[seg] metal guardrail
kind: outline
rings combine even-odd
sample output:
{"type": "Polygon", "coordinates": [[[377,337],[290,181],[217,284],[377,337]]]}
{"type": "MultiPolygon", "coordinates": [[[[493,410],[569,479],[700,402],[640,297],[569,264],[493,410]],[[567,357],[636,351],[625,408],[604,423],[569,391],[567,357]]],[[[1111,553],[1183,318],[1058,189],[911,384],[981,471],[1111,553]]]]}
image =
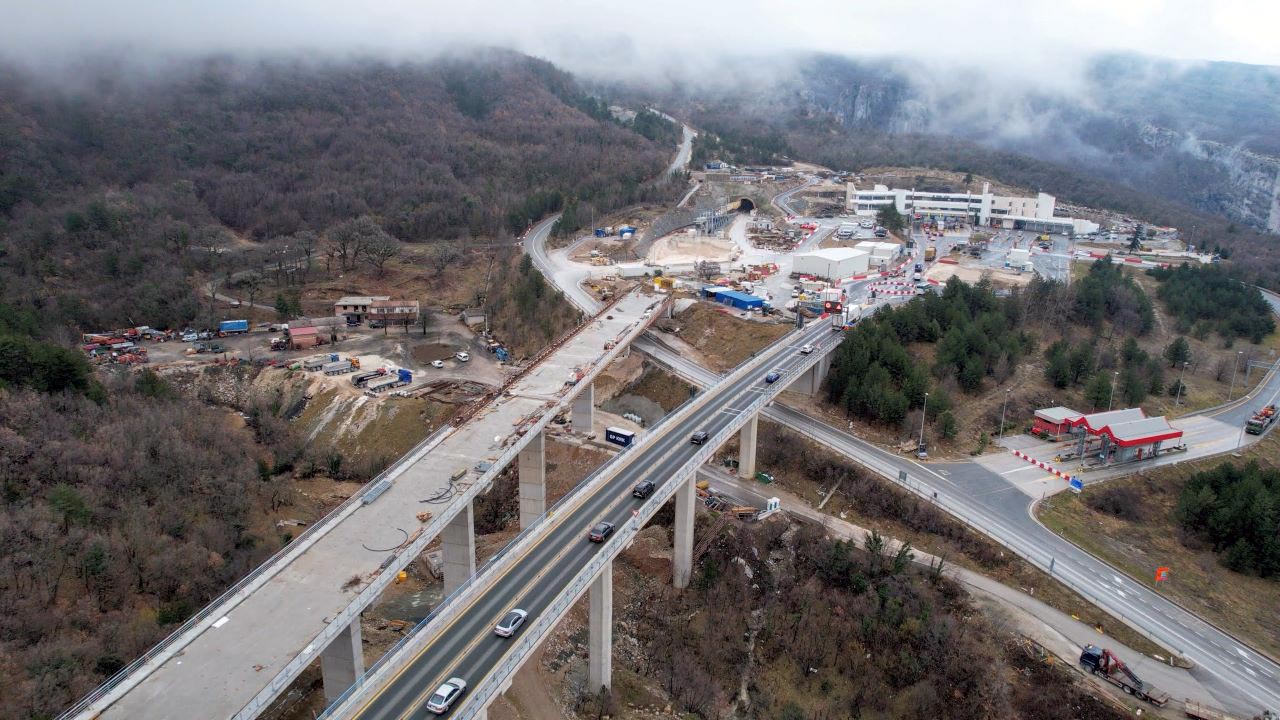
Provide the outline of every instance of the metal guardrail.
{"type": "Polygon", "coordinates": [[[123,668],[96,689],[58,716],[60,720],[66,720],[88,710],[115,690],[122,688],[126,691],[145,679],[149,672],[136,678],[132,676],[148,664],[162,657],[167,661],[170,649],[175,652],[195,638],[199,633],[187,638],[183,637],[203,623],[210,622],[230,612],[244,598],[236,596],[261,585],[290,562],[311,547],[331,526],[354,510],[368,491],[380,482],[399,472],[414,461],[423,450],[440,442],[454,429],[446,425],[439,428],[407,453],[402,458],[359,489],[318,522],[312,525],[204,607],[148,651],[123,668]]]}
{"type": "MultiPolygon", "coordinates": [[[[1095,595],[1086,589],[1069,582],[1052,572],[1055,562],[1051,554],[1047,560],[1035,556],[1021,549],[1011,541],[994,531],[989,523],[976,523],[968,516],[970,509],[967,505],[953,501],[946,503],[937,503],[938,498],[922,484],[911,482],[910,477],[904,482],[900,481],[896,468],[874,455],[867,457],[857,457],[827,443],[827,439],[807,426],[788,426],[793,430],[820,444],[825,445],[925,500],[937,504],[971,530],[991,538],[1037,568],[1060,580],[1074,591],[1078,592],[1096,606],[1115,616],[1148,639],[1178,655],[1182,654],[1181,649],[1169,647],[1167,642],[1158,639],[1149,633],[1121,611],[1108,607],[1095,595]]],[[[675,367],[671,369],[696,383],[701,381],[675,367]]],[[[831,428],[832,432],[841,433],[838,429],[831,428]]]]}
{"type": "MultiPolygon", "coordinates": [[[[616,466],[611,462],[598,470],[544,513],[537,523],[527,528],[482,567],[457,590],[442,600],[435,610],[390,649],[320,715],[320,719],[342,717],[347,710],[343,706],[354,701],[362,694],[382,687],[373,683],[376,675],[394,663],[404,661],[396,655],[410,650],[410,645],[424,646],[435,636],[428,631],[432,625],[440,626],[450,622],[465,608],[464,597],[474,591],[485,590],[478,583],[487,582],[491,576],[500,575],[523,554],[523,550],[540,538],[544,523],[557,514],[561,507],[588,498],[593,491],[616,475],[621,465],[616,466]]],[[[749,358],[741,363],[709,391],[686,401],[675,411],[666,416],[620,456],[621,462],[628,463],[640,455],[636,451],[653,443],[662,434],[657,431],[672,424],[677,424],[703,404],[706,399],[722,391],[746,373],[758,372],[759,366],[772,358],[772,354],[762,353],[749,358]]],[[[776,342],[783,346],[795,333],[790,333],[776,342]]],[[[719,444],[707,443],[706,449],[713,452],[719,444]]],[[[762,397],[772,398],[776,393],[763,393],[762,397]]],[[[455,717],[467,717],[455,711],[455,717]]]]}
{"type": "MultiPolygon", "coordinates": [[[[553,603],[525,633],[520,641],[509,650],[497,667],[478,683],[474,693],[464,697],[461,705],[455,710],[454,717],[462,720],[474,717],[484,710],[495,695],[501,692],[513,676],[599,574],[634,538],[644,526],[680,488],[681,484],[691,477],[719,451],[720,447],[743,427],[749,419],[775,399],[788,384],[777,383],[735,416],[731,422],[704,443],[696,453],[671,475],[662,492],[654,493],[618,531],[608,545],[610,549],[596,554],[561,592],[553,603]]],[[[817,352],[807,356],[800,369],[795,372],[797,378],[819,362],[825,353],[817,352]]],[[[763,355],[755,359],[772,358],[772,355],[763,355]]],[[[729,383],[717,387],[727,387],[729,383]]]]}

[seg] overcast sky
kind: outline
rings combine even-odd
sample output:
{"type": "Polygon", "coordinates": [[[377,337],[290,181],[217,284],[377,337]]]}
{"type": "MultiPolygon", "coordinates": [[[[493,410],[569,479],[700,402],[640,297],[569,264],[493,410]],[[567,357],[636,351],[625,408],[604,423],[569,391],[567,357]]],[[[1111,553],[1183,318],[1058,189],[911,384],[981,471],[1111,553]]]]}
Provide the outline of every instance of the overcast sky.
{"type": "Polygon", "coordinates": [[[1084,55],[1099,50],[1129,50],[1158,56],[1280,65],[1280,3],[1276,0],[926,0],[637,0],[606,2],[591,0],[496,1],[490,0],[307,0],[0,0],[5,6],[0,31],[0,51],[39,64],[88,51],[128,47],[144,58],[154,53],[259,52],[337,52],[408,57],[428,55],[454,43],[510,46],[557,62],[576,72],[609,78],[657,71],[677,75],[700,71],[728,54],[766,54],[788,50],[818,50],[856,55],[904,54],[945,64],[962,61],[1030,76],[1059,73],[1084,55]]]}

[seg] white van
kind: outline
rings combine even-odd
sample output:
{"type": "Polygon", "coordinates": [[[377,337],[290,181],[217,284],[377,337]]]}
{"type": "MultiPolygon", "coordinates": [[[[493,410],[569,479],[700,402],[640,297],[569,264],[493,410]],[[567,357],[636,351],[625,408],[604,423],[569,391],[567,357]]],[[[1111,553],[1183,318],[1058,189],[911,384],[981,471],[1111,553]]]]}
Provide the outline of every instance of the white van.
{"type": "Polygon", "coordinates": [[[456,353],[454,357],[460,362],[468,362],[470,359],[470,355],[466,352],[461,351],[456,353]]]}

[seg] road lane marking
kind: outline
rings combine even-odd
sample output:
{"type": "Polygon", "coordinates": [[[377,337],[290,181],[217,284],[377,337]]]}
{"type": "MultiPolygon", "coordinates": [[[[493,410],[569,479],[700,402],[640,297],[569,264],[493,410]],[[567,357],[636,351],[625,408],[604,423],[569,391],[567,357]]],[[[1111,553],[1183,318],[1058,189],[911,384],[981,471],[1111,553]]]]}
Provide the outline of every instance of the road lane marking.
{"type": "MultiPolygon", "coordinates": [[[[595,494],[577,496],[569,507],[557,513],[554,525],[550,525],[543,538],[529,546],[505,568],[502,574],[491,582],[484,592],[477,592],[468,604],[457,612],[453,618],[435,633],[435,637],[410,659],[367,700],[356,713],[357,717],[365,712],[371,704],[397,683],[403,674],[418,663],[424,653],[439,642],[489,591],[521,565],[533,551],[544,545],[558,528],[563,527],[568,518],[580,509],[582,505],[598,496],[611,482],[604,482],[595,494]]],[[[733,396],[735,392],[760,391],[758,385],[745,389],[730,384],[716,389],[715,396],[722,394],[733,396]]],[[[628,470],[642,453],[630,455],[613,474],[615,478],[628,470]]],[[[681,447],[677,442],[674,447],[664,452],[656,459],[661,462],[681,447]]],[[[708,408],[699,408],[691,412],[681,422],[693,419],[708,408]]],[[[647,449],[657,449],[664,440],[675,435],[666,435],[647,449]]],[[[606,511],[619,501],[620,497],[605,507],[606,511]]],[[[420,696],[415,702],[415,706],[424,697],[420,696]]],[[[566,546],[564,553],[573,546],[566,546]]],[[[527,583],[521,590],[529,588],[527,583]]],[[[428,690],[435,690],[433,685],[428,690]]]]}
{"type": "Polygon", "coordinates": [[[1030,470],[1043,470],[1037,466],[1031,465],[1026,465],[1028,466],[1021,467],[999,473],[1002,475],[1007,475],[1011,474],[1025,471],[1030,470]]]}

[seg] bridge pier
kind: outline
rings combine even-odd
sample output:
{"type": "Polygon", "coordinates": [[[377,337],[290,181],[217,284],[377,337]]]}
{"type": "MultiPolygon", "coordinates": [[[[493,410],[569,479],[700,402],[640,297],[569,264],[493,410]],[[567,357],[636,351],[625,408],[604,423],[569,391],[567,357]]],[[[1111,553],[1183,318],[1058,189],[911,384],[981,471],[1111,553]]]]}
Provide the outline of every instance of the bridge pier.
{"type": "Polygon", "coordinates": [[[794,382],[791,389],[812,396],[816,396],[821,392],[823,383],[829,371],[832,362],[830,353],[826,353],[807,371],[794,382]]]}
{"type": "Polygon", "coordinates": [[[754,477],[756,468],[756,455],[759,412],[753,414],[751,418],[741,429],[739,435],[739,476],[745,479],[750,479],[754,477]]]}
{"type": "Polygon", "coordinates": [[[337,635],[321,653],[320,659],[321,663],[322,678],[326,704],[336,701],[365,671],[362,647],[360,619],[358,615],[341,633],[337,635]]]}
{"type": "Polygon", "coordinates": [[[611,687],[612,603],[612,561],[606,563],[592,583],[589,592],[588,682],[588,689],[594,694],[599,692],[601,687],[611,687]]]}
{"type": "Polygon", "coordinates": [[[460,587],[475,573],[476,563],[474,536],[474,511],[473,502],[468,502],[465,506],[444,529],[441,534],[444,595],[447,596],[460,587]]]}
{"type": "Polygon", "coordinates": [[[571,421],[574,431],[586,435],[590,434],[593,430],[594,412],[594,383],[590,383],[573,402],[571,410],[571,421]]]}
{"type": "Polygon", "coordinates": [[[681,483],[675,494],[675,514],[672,557],[673,587],[680,589],[687,588],[691,576],[695,513],[696,507],[696,481],[697,477],[695,473],[681,483]]]}
{"type": "Polygon", "coordinates": [[[540,431],[518,455],[519,499],[520,528],[526,528],[532,525],[545,513],[546,499],[545,431],[540,431]]]}

